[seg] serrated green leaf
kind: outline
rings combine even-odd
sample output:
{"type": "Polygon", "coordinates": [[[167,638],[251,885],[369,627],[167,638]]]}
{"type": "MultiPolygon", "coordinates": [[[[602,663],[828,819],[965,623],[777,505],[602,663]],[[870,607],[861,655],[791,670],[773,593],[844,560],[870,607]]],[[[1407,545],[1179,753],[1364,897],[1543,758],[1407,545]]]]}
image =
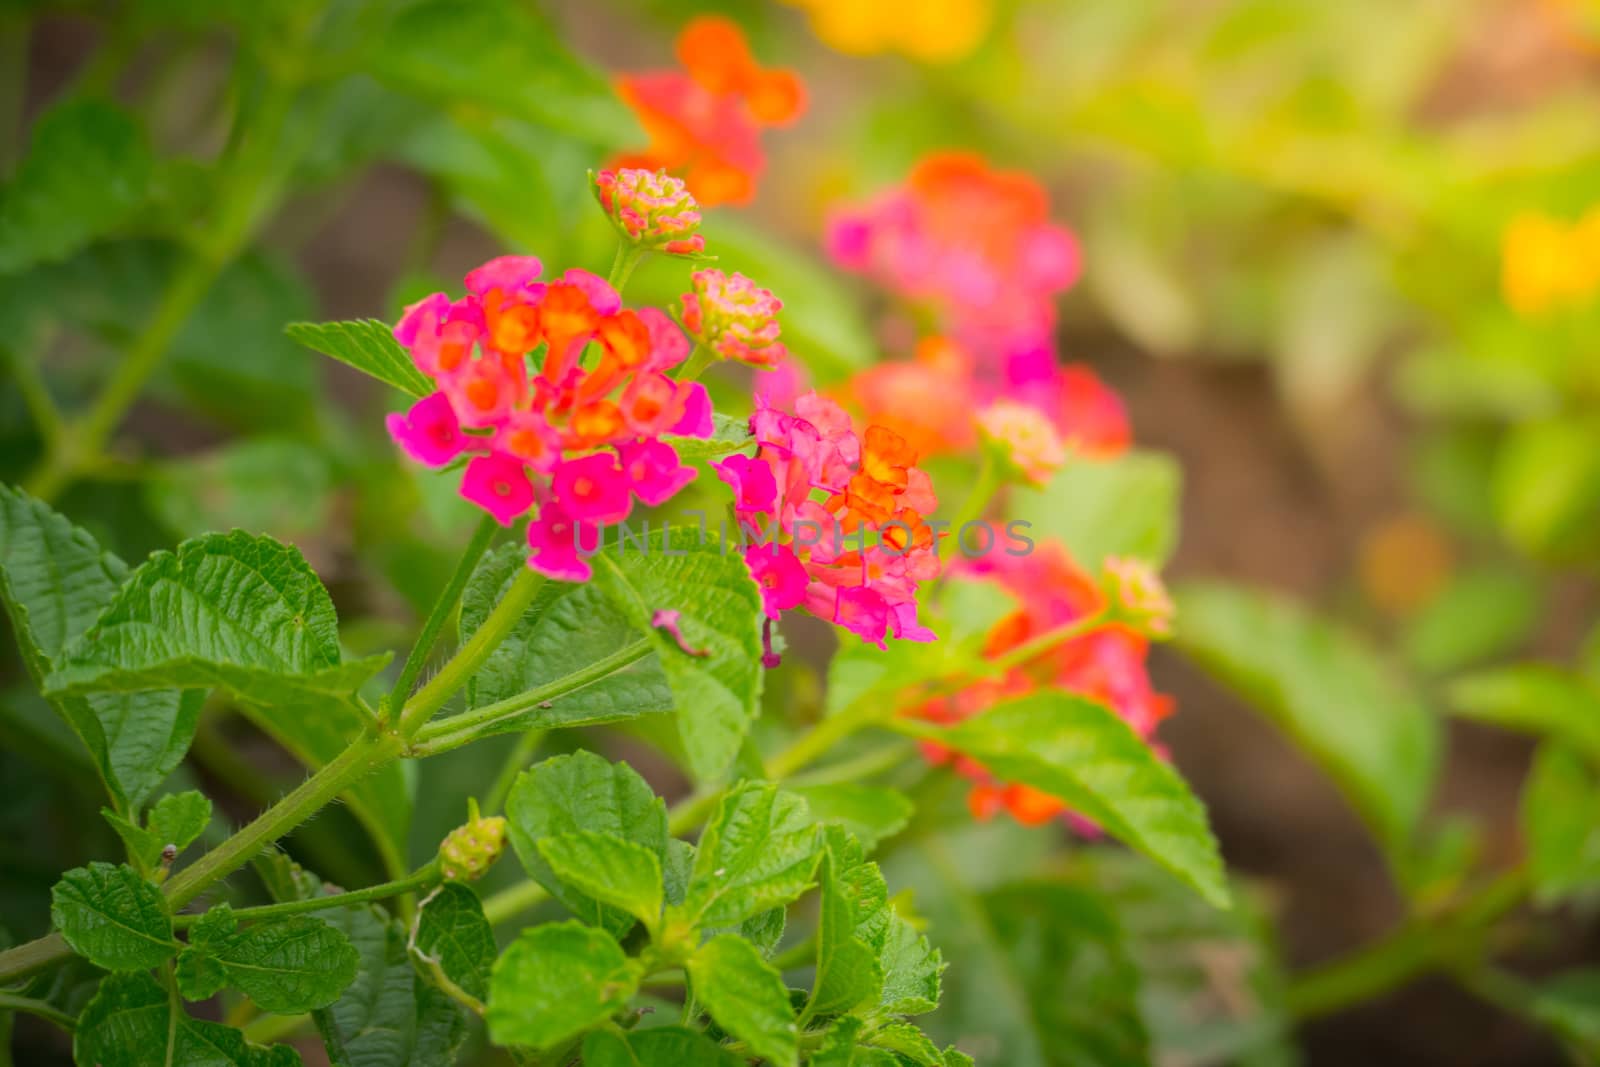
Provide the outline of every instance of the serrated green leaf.
{"type": "Polygon", "coordinates": [[[456,1003],[417,972],[408,954],[406,929],[381,911],[365,905],[321,912],[322,920],[345,935],[360,957],[356,978],[335,1003],[313,1014],[333,1067],[391,1067],[395,1064],[451,1064],[467,1033],[465,1016],[456,1003]]]}
{"type": "Polygon", "coordinates": [[[941,995],[941,977],[945,968],[941,952],[931,946],[927,938],[902,917],[891,913],[879,959],[884,979],[880,1006],[884,1012],[894,1015],[915,1015],[933,1011],[938,1005],[941,995]]]}
{"type": "MultiPolygon", "coordinates": [[[[0,591],[27,668],[39,685],[55,669],[67,647],[87,630],[112,599],[127,570],[118,558],[102,551],[91,536],[42,503],[10,487],[0,486],[0,591]]],[[[194,734],[202,694],[155,689],[147,693],[52,697],[50,702],[82,742],[115,801],[122,807],[137,807],[181,761],[194,734]]]]}
{"type": "Polygon", "coordinates": [[[806,1019],[851,1012],[865,1005],[877,1006],[884,984],[884,974],[875,948],[857,937],[858,913],[852,896],[842,880],[841,859],[829,848],[824,853],[821,868],[821,892],[816,940],[816,967],[812,993],[804,1013],[806,1019]]]}
{"type": "Polygon", "coordinates": [[[36,121],[28,153],[0,200],[0,273],[9,273],[37,262],[64,258],[104,233],[126,223],[147,197],[154,162],[144,131],[133,117],[110,102],[74,96],[52,107],[36,121]]]}
{"type": "Polygon", "coordinates": [[[679,529],[647,535],[645,548],[616,549],[594,556],[595,581],[631,624],[651,641],[676,701],[678,728],[691,773],[705,781],[724,771],[736,755],[758,709],[762,683],[760,622],[762,615],[760,592],[739,554],[711,538],[702,539],[698,530],[679,529]],[[688,651],[665,629],[653,625],[656,611],[678,611],[677,624],[688,651]]]}
{"type": "Polygon", "coordinates": [[[468,885],[447,881],[422,901],[417,914],[411,948],[426,960],[438,966],[445,976],[467,994],[481,1001],[488,997],[490,973],[497,951],[494,935],[477,895],[468,885]]]}
{"type": "Polygon", "coordinates": [[[148,974],[114,974],[106,978],[79,1018],[74,1033],[74,1059],[84,1067],[170,1067],[179,1063],[187,1067],[298,1067],[302,1062],[297,1052],[286,1044],[265,1048],[249,1045],[240,1030],[195,1018],[175,1009],[166,990],[148,974]]]}
{"type": "Polygon", "coordinates": [[[383,83],[445,105],[476,105],[566,133],[591,144],[620,146],[638,137],[636,122],[612,91],[606,79],[566,51],[551,28],[529,8],[504,0],[486,0],[465,7],[449,0],[429,0],[405,8],[382,35],[381,48],[374,48],[366,59],[367,66],[383,83]],[[452,55],[474,55],[471,65],[451,61],[452,55]]]}
{"type": "Polygon", "coordinates": [[[129,851],[147,871],[161,864],[163,850],[170,844],[179,854],[203,832],[210,821],[212,812],[211,801],[199,792],[191,790],[162,797],[149,812],[144,826],[139,826],[109,810],[103,810],[104,815],[122,839],[129,851]]]}
{"type": "Polygon", "coordinates": [[[809,888],[819,859],[818,836],[803,800],[768,784],[747,782],[726,793],[700,839],[682,907],[692,924],[716,927],[731,926],[760,913],[795,900],[809,888]]]}
{"type": "Polygon", "coordinates": [[[287,1015],[328,1007],[354,981],[361,960],[344,933],[317,918],[292,915],[252,923],[243,929],[223,930],[209,924],[192,927],[189,946],[179,955],[176,972],[180,992],[189,1000],[207,999],[226,985],[244,993],[263,1010],[287,1015]]]}
{"type": "Polygon", "coordinates": [[[1584,677],[1549,664],[1527,663],[1466,675],[1449,686],[1451,709],[1457,715],[1508,729],[1566,740],[1600,760],[1600,688],[1584,677]]]}
{"type": "Polygon", "coordinates": [[[639,978],[637,970],[609,933],[574,921],[528,928],[504,950],[493,968],[487,1018],[491,1037],[497,1044],[546,1049],[571,1039],[600,1024],[625,1007],[636,990],[639,978]]]}
{"type": "Polygon", "coordinates": [[[1178,590],[1178,647],[1226,685],[1230,685],[1301,747],[1332,777],[1402,870],[1409,842],[1431,792],[1440,749],[1439,725],[1424,705],[1358,639],[1286,600],[1219,584],[1194,584],[1178,590]]]}
{"type": "Polygon", "coordinates": [[[177,953],[169,912],[160,890],[127,866],[97,862],[65,872],[52,890],[51,920],[75,952],[109,971],[136,971],[156,966],[177,953]]]}
{"type": "Polygon", "coordinates": [[[688,961],[687,969],[696,999],[725,1032],[744,1042],[753,1055],[766,1059],[777,1067],[795,1067],[798,1063],[798,1026],[782,976],[749,944],[734,934],[721,934],[702,945],[688,961]]]}
{"type": "Polygon", "coordinates": [[[390,326],[372,319],[318,323],[302,322],[289,323],[283,330],[291,339],[306,347],[335,359],[417,399],[437,391],[435,384],[417,368],[409,353],[394,337],[390,326]]]}
{"type": "Polygon", "coordinates": [[[1528,862],[1536,900],[1547,906],[1568,897],[1591,893],[1600,888],[1600,772],[1582,752],[1557,742],[1545,742],[1539,749],[1526,782],[1520,808],[1520,819],[1528,853],[1528,862]]]}
{"type": "Polygon", "coordinates": [[[1066,464],[1043,489],[1018,489],[1007,513],[1032,524],[1028,537],[1061,541],[1082,566],[1095,571],[1107,556],[1133,556],[1158,565],[1168,560],[1177,543],[1178,501],[1181,485],[1181,471],[1172,457],[1157,453],[1133,451],[1113,459],[1095,460],[1075,459],[1066,464]]]}
{"type": "Polygon", "coordinates": [[[976,760],[1002,780],[1020,782],[1056,797],[1112,835],[1156,860],[1185,880],[1213,904],[1225,907],[1228,897],[1222,864],[1202,806],[1179,775],[1149,748],[1118,715],[1094,701],[1059,692],[1043,692],[1006,702],[948,729],[928,732],[943,744],[976,760]]]}
{"type": "Polygon", "coordinates": [[[336,614],[327,592],[298,550],[270,539],[239,531],[204,536],[181,544],[175,552],[158,552],[131,574],[115,598],[90,629],[73,642],[47,684],[50,692],[135,691],[165,686],[222,687],[246,702],[271,705],[309,699],[348,700],[358,687],[386,664],[388,655],[344,663],[340,654],[336,614]]]}
{"type": "Polygon", "coordinates": [[[591,831],[577,831],[542,838],[537,843],[538,850],[556,876],[568,885],[601,903],[627,912],[653,929],[660,916],[663,896],[662,868],[657,853],[644,846],[608,834],[591,831]]]}
{"type": "MultiPolygon", "coordinates": [[[[645,635],[592,583],[548,582],[541,588],[532,605],[468,683],[468,707],[477,707],[505,700],[567,676],[641,640],[645,635]]],[[[496,731],[588,725],[672,710],[673,698],[656,654],[651,654],[542,707],[497,724],[496,731]]],[[[524,546],[508,545],[487,555],[474,571],[462,598],[461,629],[464,640],[477,630],[512,581],[525,570],[527,554],[524,546]]]]}
{"type": "Polygon", "coordinates": [[[822,824],[839,826],[861,842],[865,849],[870,850],[880,841],[901,831],[907,824],[914,809],[912,803],[903,793],[890,788],[841,783],[831,783],[821,785],[788,787],[789,791],[805,800],[813,819],[822,824]]]}
{"type": "Polygon", "coordinates": [[[868,1041],[871,1046],[891,1051],[903,1060],[920,1067],[944,1067],[945,1057],[935,1044],[916,1027],[908,1023],[891,1023],[878,1029],[868,1041]]]}
{"type": "Polygon", "coordinates": [[[593,1031],[584,1042],[582,1056],[583,1067],[746,1067],[747,1061],[716,1043],[702,1032],[679,1026],[658,1026],[624,1033],[605,1030],[593,1031]]]}
{"type": "Polygon", "coordinates": [[[713,435],[704,439],[669,434],[663,436],[663,440],[672,445],[682,461],[689,463],[722,457],[749,447],[754,441],[748,419],[713,413],[713,435]]]}
{"type": "Polygon", "coordinates": [[[507,802],[508,831],[515,851],[527,872],[578,917],[621,935],[633,924],[632,916],[605,905],[557,877],[539,849],[540,840],[558,835],[592,830],[635,844],[663,862],[667,852],[666,805],[627,763],[612,764],[595,754],[583,751],[546,760],[518,776],[507,802]]]}

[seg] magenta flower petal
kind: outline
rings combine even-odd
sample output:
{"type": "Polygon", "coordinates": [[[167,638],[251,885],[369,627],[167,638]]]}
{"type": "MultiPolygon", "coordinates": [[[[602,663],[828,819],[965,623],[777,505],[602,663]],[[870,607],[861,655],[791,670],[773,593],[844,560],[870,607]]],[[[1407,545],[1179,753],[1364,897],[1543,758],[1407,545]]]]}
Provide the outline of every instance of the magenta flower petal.
{"type": "Polygon", "coordinates": [[[593,574],[585,556],[599,550],[601,538],[599,528],[591,523],[576,522],[557,505],[552,503],[542,507],[539,516],[528,526],[527,539],[531,552],[528,563],[530,567],[554,579],[575,582],[587,581],[593,574]]]}
{"type": "Polygon", "coordinates": [[[503,525],[508,526],[531,507],[535,498],[534,487],[525,474],[522,462],[499,452],[476,457],[468,463],[464,472],[460,492],[463,497],[482,508],[503,525]]]}
{"type": "Polygon", "coordinates": [[[693,382],[684,387],[684,415],[667,431],[674,434],[701,439],[709,439],[714,434],[714,425],[712,417],[712,404],[704,384],[693,382]]]}
{"type": "Polygon", "coordinates": [[[618,453],[619,462],[628,479],[632,493],[646,506],[657,506],[668,500],[697,476],[697,471],[692,467],[682,464],[676,452],[671,446],[659,441],[641,441],[620,446],[618,453]]]}
{"type": "Polygon", "coordinates": [[[632,502],[628,477],[618,463],[613,453],[599,452],[581,458],[564,462],[555,469],[552,482],[554,498],[565,513],[577,521],[600,523],[619,523],[631,512],[632,502]]]}
{"type": "Polygon", "coordinates": [[[799,606],[805,601],[809,576],[800,560],[788,546],[773,543],[749,547],[745,553],[745,561],[761,590],[764,610],[769,619],[777,620],[783,611],[799,606]]]}
{"type": "Polygon", "coordinates": [[[444,393],[438,392],[418,401],[405,415],[389,414],[385,424],[396,443],[413,459],[429,467],[443,467],[471,445],[471,439],[461,431],[455,412],[444,393]]]}
{"type": "Polygon", "coordinates": [[[508,255],[495,258],[474,269],[465,276],[464,283],[468,291],[476,295],[482,295],[494,289],[509,290],[521,288],[535,281],[542,272],[542,264],[537,257],[508,255]]]}

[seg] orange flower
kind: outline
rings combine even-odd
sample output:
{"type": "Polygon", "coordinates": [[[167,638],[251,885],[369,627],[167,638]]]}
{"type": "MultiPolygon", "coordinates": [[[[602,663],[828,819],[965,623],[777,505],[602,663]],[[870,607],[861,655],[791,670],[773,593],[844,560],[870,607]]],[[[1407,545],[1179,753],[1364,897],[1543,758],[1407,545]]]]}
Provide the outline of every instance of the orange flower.
{"type": "Polygon", "coordinates": [[[693,19],[680,34],[676,53],[685,70],[624,75],[618,82],[618,93],[635,112],[651,141],[646,148],[617,157],[609,166],[664,170],[681,177],[702,206],[749,202],[767,162],[759,141],[761,128],[789,124],[805,109],[804,86],[793,71],[762,68],[754,59],[738,26],[726,19],[710,16],[693,19]]]}

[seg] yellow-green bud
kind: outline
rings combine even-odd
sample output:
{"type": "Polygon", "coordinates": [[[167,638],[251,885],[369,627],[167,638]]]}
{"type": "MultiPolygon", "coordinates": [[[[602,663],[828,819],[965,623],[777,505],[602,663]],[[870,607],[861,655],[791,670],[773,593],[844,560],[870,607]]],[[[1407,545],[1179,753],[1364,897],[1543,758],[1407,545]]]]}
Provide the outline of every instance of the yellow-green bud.
{"type": "Polygon", "coordinates": [[[440,846],[439,855],[441,876],[447,880],[473,881],[479,878],[495,863],[504,848],[506,836],[506,821],[503,816],[481,817],[475,800],[469,800],[469,822],[450,833],[440,846]]]}

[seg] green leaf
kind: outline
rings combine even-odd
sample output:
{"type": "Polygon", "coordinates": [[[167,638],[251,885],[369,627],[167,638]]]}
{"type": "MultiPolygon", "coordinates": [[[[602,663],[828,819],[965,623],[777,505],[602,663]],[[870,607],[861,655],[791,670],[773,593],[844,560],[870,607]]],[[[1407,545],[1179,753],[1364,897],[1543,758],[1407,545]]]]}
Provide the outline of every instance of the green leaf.
{"type": "Polygon", "coordinates": [[[1596,531],[1600,516],[1600,430],[1588,419],[1576,416],[1538,422],[1525,422],[1514,428],[1502,448],[1490,477],[1496,515],[1509,540],[1535,558],[1557,562],[1576,562],[1593,559],[1600,545],[1596,531]]]}
{"type": "Polygon", "coordinates": [[[583,1046],[582,1061],[584,1067],[745,1067],[748,1061],[719,1045],[702,1032],[679,1026],[660,1026],[623,1033],[606,1030],[595,1031],[587,1037],[583,1046]]]}
{"type": "Polygon", "coordinates": [[[77,953],[109,971],[135,971],[157,966],[177,953],[169,912],[160,890],[127,866],[96,862],[65,872],[52,890],[51,922],[77,953]]]}
{"type": "Polygon", "coordinates": [[[734,934],[721,934],[702,945],[688,961],[687,969],[696,999],[726,1033],[744,1042],[753,1055],[767,1060],[777,1067],[795,1067],[798,1063],[798,1029],[793,1008],[781,975],[752,946],[734,934]]]}
{"type": "Polygon", "coordinates": [[[824,852],[821,868],[821,893],[816,941],[816,968],[812,994],[805,1010],[805,1019],[851,1012],[865,1005],[876,1006],[883,990],[884,974],[875,949],[856,936],[858,917],[854,901],[841,879],[841,859],[830,849],[824,852]]]}
{"type": "Polygon", "coordinates": [[[0,274],[14,272],[33,263],[64,258],[97,237],[128,222],[146,199],[154,162],[144,131],[132,116],[109,102],[73,96],[51,108],[36,121],[28,152],[0,200],[0,274]]]}
{"type": "Polygon", "coordinates": [[[1591,1058],[1600,1055],[1600,969],[1589,968],[1561,973],[1543,982],[1534,993],[1530,1007],[1535,1017],[1586,1053],[1591,1058]]]}
{"type": "Polygon", "coordinates": [[[891,1023],[878,1029],[869,1039],[869,1046],[890,1050],[903,1063],[908,1062],[919,1067],[944,1067],[945,1057],[933,1042],[916,1027],[908,1023],[891,1023]]]}
{"type": "Polygon", "coordinates": [[[333,1067],[391,1067],[395,1064],[450,1064],[467,1034],[466,1021],[460,1008],[417,971],[408,955],[406,929],[377,908],[358,905],[320,913],[327,924],[343,933],[356,951],[360,962],[355,980],[335,1003],[313,1014],[333,1067]]]}
{"type": "Polygon", "coordinates": [[[1017,489],[1008,513],[1013,517],[1033,524],[1028,536],[1064,542],[1076,561],[1093,572],[1107,556],[1133,556],[1161,565],[1169,558],[1177,543],[1181,472],[1174,459],[1164,454],[1136,451],[1108,460],[1075,459],[1066,464],[1043,489],[1017,489]]]}
{"type": "Polygon", "coordinates": [[[95,995],[79,1017],[74,1033],[74,1059],[85,1067],[171,1067],[180,1063],[186,1067],[298,1067],[302,1062],[297,1052],[287,1045],[265,1048],[249,1045],[240,1030],[191,1017],[174,1007],[166,990],[147,973],[113,974],[102,981],[95,995]]]}
{"type": "Polygon", "coordinates": [[[1472,664],[1505,653],[1526,638],[1540,616],[1539,586],[1530,578],[1510,570],[1482,569],[1459,574],[1421,613],[1407,623],[1404,635],[1404,648],[1408,660],[1424,671],[1436,674],[1458,671],[1472,664]]]}
{"type": "MultiPolygon", "coordinates": [[[[66,648],[86,631],[112,599],[127,572],[122,560],[103,552],[91,536],[42,503],[10,487],[0,486],[0,591],[29,672],[40,685],[58,664],[66,648]]],[[[181,761],[194,734],[201,694],[184,695],[173,689],[141,693],[54,697],[50,702],[83,743],[118,807],[133,808],[140,804],[181,761]]]]}
{"type": "Polygon", "coordinates": [[[213,451],[162,463],[143,487],[150,509],[180,537],[196,536],[212,530],[239,528],[285,540],[310,539],[320,537],[332,518],[334,479],[330,460],[312,444],[283,438],[256,438],[233,442],[213,451]]]}
{"type": "Polygon", "coordinates": [[[510,0],[486,0],[466,6],[448,0],[428,0],[405,8],[381,36],[381,47],[374,47],[365,59],[366,68],[392,87],[450,106],[477,105],[566,133],[592,144],[618,146],[639,139],[638,128],[630,113],[615,96],[606,78],[567,52],[550,26],[531,10],[510,0]],[[453,61],[453,56],[474,55],[470,65],[453,61]]]}
{"type": "Polygon", "coordinates": [[[609,933],[574,921],[528,928],[504,950],[493,969],[487,1019],[491,1037],[497,1044],[549,1049],[599,1025],[624,1008],[638,987],[639,973],[609,933]]]}
{"type": "Polygon", "coordinates": [[[643,846],[608,834],[591,831],[578,831],[539,839],[536,847],[556,876],[568,885],[603,904],[626,911],[653,929],[660,916],[663,897],[662,867],[658,854],[643,846]]]}
{"type": "Polygon", "coordinates": [[[284,332],[296,342],[348,365],[415,398],[421,398],[437,391],[434,382],[418,369],[408,351],[395,340],[390,326],[373,319],[317,323],[305,322],[288,323],[284,332]]]}
{"type": "Polygon", "coordinates": [[[65,652],[64,663],[46,683],[51,691],[65,693],[100,690],[135,691],[166,686],[223,687],[245,702],[272,705],[307,699],[346,700],[387,662],[388,655],[341,663],[336,614],[327,592],[298,550],[271,539],[237,531],[203,536],[181,544],[175,552],[158,552],[132,573],[106,612],[65,652]]]}
{"type": "Polygon", "coordinates": [[[809,889],[819,858],[817,832],[802,799],[768,784],[746,782],[725,794],[701,838],[696,851],[683,908],[692,924],[716,927],[732,926],[767,910],[792,902],[809,889]]]}
{"type": "Polygon", "coordinates": [[[1566,740],[1600,759],[1600,690],[1588,679],[1550,664],[1528,663],[1471,674],[1454,682],[1449,689],[1451,709],[1457,715],[1512,730],[1566,740]]]}
{"type": "Polygon", "coordinates": [[[637,631],[646,635],[654,646],[676,702],[678,729],[691,772],[703,782],[721,773],[732,762],[758,710],[762,683],[761,602],[759,590],[739,554],[724,544],[700,536],[699,531],[682,529],[648,534],[644,548],[619,548],[594,556],[595,581],[637,631]],[[688,652],[668,630],[652,625],[656,611],[679,611],[677,622],[688,652]]]}
{"type": "Polygon", "coordinates": [[[240,990],[265,1011],[292,1014],[328,1007],[355,979],[361,959],[345,934],[317,918],[294,915],[259,921],[239,931],[225,903],[214,908],[192,928],[189,945],[179,956],[175,973],[180,993],[189,1000],[208,999],[225,986],[240,990]]]}
{"type": "Polygon", "coordinates": [[[632,917],[600,902],[557,876],[539,848],[542,839],[589,830],[630,842],[657,859],[657,871],[663,867],[667,848],[666,805],[627,763],[612,764],[595,754],[583,751],[546,760],[519,775],[507,801],[508,831],[515,851],[527,872],[578,917],[620,935],[633,925],[632,917]]]}
{"type": "MultiPolygon", "coordinates": [[[[546,582],[530,607],[468,683],[468,707],[478,707],[508,699],[569,675],[640,641],[644,636],[594,583],[546,582]]],[[[652,654],[541,707],[497,724],[496,732],[595,724],[616,721],[645,713],[670,711],[674,701],[658,658],[652,654]]],[[[527,551],[523,545],[507,545],[487,555],[476,568],[463,595],[460,628],[464,639],[475,633],[513,580],[526,569],[527,551]]]]}
{"type": "Polygon", "coordinates": [[[1358,639],[1286,600],[1219,584],[1194,584],[1178,590],[1178,646],[1205,669],[1246,698],[1330,775],[1402,870],[1411,837],[1431,792],[1439,755],[1439,725],[1421,701],[1387,670],[1375,653],[1358,639]]]}
{"type": "Polygon", "coordinates": [[[889,788],[840,783],[789,787],[789,791],[806,801],[813,820],[819,823],[841,827],[860,841],[867,850],[874,848],[881,840],[895,835],[905,828],[914,810],[912,803],[903,793],[889,788]]]}
{"type": "Polygon", "coordinates": [[[1524,788],[1520,815],[1535,899],[1546,906],[1571,896],[1591,893],[1600,888],[1600,799],[1600,773],[1581,751],[1553,742],[1541,744],[1524,788]]]}
{"type": "Polygon", "coordinates": [[[941,978],[946,966],[939,950],[906,919],[891,913],[879,962],[883,973],[883,987],[880,1005],[884,1012],[894,1015],[913,1015],[931,1012],[938,1006],[941,996],[941,978]]]}
{"type": "Polygon", "coordinates": [[[929,730],[927,735],[980,763],[1002,780],[1024,783],[1056,797],[1118,839],[1147,854],[1185,880],[1213,904],[1226,907],[1228,897],[1221,861],[1202,806],[1175,770],[1156,755],[1119,716],[1096,702],[1063,693],[1043,692],[1007,702],[945,730],[929,730]]]}
{"type": "Polygon", "coordinates": [[[412,950],[440,969],[444,976],[469,995],[481,1001],[488,997],[490,973],[497,951],[494,935],[477,895],[469,886],[452,881],[444,883],[422,901],[415,922],[411,946],[412,950]]]}
{"type": "Polygon", "coordinates": [[[702,439],[669,434],[663,436],[663,440],[672,445],[682,461],[687,463],[718,458],[738,452],[751,445],[754,439],[750,429],[748,419],[716,413],[712,415],[714,427],[711,438],[702,439]]]}
{"type": "Polygon", "coordinates": [[[201,834],[210,823],[212,811],[211,801],[198,791],[191,790],[162,797],[149,812],[144,826],[139,826],[109,810],[101,811],[124,842],[130,853],[145,870],[153,870],[161,864],[163,850],[169,845],[176,847],[178,855],[201,834]]]}

